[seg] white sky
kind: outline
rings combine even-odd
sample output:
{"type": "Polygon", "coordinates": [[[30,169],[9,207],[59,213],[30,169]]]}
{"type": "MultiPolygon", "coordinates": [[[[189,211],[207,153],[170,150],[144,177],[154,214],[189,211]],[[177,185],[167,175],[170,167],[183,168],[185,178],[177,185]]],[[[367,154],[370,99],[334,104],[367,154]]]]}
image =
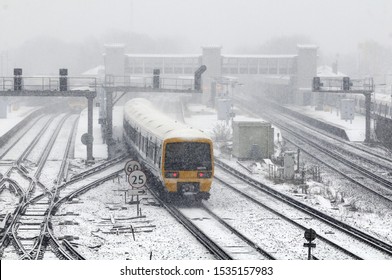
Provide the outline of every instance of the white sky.
{"type": "Polygon", "coordinates": [[[92,35],[97,36],[114,29],[144,33],[154,38],[167,36],[185,38],[196,46],[211,44],[222,45],[226,52],[243,46],[256,46],[275,36],[301,34],[311,36],[322,50],[334,52],[346,52],[356,49],[358,42],[368,39],[372,39],[384,44],[392,45],[392,1],[384,0],[0,0],[0,50],[14,47],[37,35],[48,35],[62,38],[66,41],[80,41],[92,35]]]}

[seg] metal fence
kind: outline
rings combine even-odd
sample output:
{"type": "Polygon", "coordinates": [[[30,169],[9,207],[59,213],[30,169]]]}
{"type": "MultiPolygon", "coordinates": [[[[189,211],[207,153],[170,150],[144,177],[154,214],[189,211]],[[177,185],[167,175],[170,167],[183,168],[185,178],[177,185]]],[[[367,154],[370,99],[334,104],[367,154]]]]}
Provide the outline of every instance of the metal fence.
{"type": "Polygon", "coordinates": [[[182,90],[186,91],[190,90],[194,90],[194,78],[183,78],[161,77],[149,77],[115,76],[107,75],[105,78],[105,87],[119,87],[142,88],[155,88],[173,90],[182,90]]]}

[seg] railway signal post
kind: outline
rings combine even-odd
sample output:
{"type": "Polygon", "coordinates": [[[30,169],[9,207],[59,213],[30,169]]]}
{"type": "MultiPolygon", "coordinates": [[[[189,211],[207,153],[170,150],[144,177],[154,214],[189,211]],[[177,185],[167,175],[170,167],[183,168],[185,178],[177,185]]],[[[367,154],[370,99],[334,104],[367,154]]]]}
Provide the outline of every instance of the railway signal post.
{"type": "Polygon", "coordinates": [[[207,69],[206,65],[202,65],[194,72],[194,79],[184,78],[173,78],[167,77],[162,79],[160,69],[154,69],[151,77],[144,78],[142,82],[136,82],[131,78],[137,78],[129,76],[125,77],[123,76],[105,75],[105,79],[102,86],[103,94],[106,98],[103,98],[104,103],[99,109],[105,111],[100,113],[101,116],[100,123],[105,129],[105,139],[108,146],[108,157],[113,159],[114,153],[114,146],[115,142],[113,138],[113,107],[125,94],[135,92],[139,93],[144,92],[156,92],[192,94],[198,94],[202,93],[202,75],[207,69]],[[116,94],[120,95],[115,98],[116,94]]]}
{"type": "Polygon", "coordinates": [[[308,242],[303,244],[303,246],[308,248],[308,260],[310,260],[312,259],[311,252],[311,248],[315,248],[316,246],[317,245],[311,242],[317,237],[316,231],[311,228],[310,228],[306,230],[305,229],[304,237],[308,242]]]}
{"type": "Polygon", "coordinates": [[[365,95],[365,108],[366,112],[365,123],[365,143],[371,143],[371,123],[371,95],[374,91],[374,87],[373,78],[363,79],[359,79],[353,80],[348,77],[343,77],[343,79],[339,79],[326,77],[314,77],[312,85],[312,91],[322,93],[326,92],[335,93],[353,94],[357,93],[365,95]]]}
{"type": "Polygon", "coordinates": [[[85,137],[87,149],[87,163],[91,163],[94,161],[93,154],[93,102],[96,95],[97,83],[96,78],[74,77],[68,77],[68,70],[64,68],[59,70],[59,77],[46,76],[22,77],[23,72],[21,68],[14,68],[14,77],[0,77],[0,96],[9,96],[26,97],[30,96],[39,97],[74,97],[87,98],[88,102],[88,121],[87,125],[88,129],[87,134],[91,136],[85,137]]]}

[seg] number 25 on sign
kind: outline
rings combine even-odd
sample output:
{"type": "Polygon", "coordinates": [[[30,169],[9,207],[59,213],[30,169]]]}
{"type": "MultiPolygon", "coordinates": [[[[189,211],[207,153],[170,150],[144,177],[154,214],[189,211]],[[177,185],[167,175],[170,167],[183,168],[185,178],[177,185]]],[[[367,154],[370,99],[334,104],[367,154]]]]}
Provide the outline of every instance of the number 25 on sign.
{"type": "Polygon", "coordinates": [[[139,170],[135,170],[129,174],[128,179],[129,184],[134,188],[140,188],[144,186],[146,182],[147,179],[146,176],[144,172],[139,170]]]}

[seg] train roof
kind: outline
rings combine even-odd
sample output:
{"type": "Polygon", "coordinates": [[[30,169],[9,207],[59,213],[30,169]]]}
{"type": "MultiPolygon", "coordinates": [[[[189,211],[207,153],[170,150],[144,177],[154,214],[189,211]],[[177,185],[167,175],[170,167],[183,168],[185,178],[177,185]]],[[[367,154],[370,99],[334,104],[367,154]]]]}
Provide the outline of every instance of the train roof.
{"type": "Polygon", "coordinates": [[[141,126],[162,140],[172,138],[183,138],[187,139],[202,138],[211,139],[204,133],[197,129],[191,128],[184,124],[170,118],[156,109],[149,100],[141,98],[136,98],[127,102],[124,106],[124,118],[128,121],[134,122],[141,126]]]}

